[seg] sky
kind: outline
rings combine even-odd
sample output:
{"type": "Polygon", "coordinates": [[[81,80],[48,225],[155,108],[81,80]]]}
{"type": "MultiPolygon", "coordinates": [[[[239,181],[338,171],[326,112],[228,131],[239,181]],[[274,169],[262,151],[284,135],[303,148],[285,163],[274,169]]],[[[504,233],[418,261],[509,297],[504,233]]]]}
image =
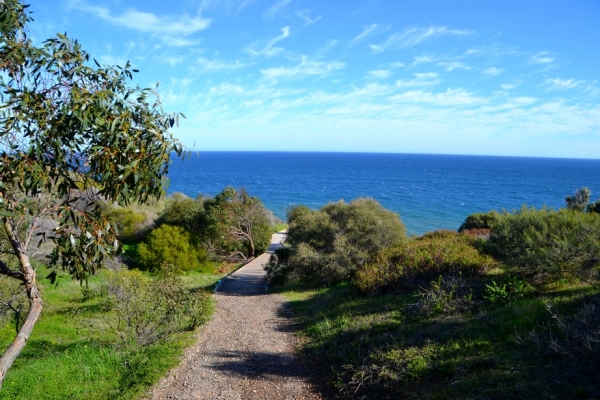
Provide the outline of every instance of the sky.
{"type": "Polygon", "coordinates": [[[82,43],[83,48],[102,64],[123,65],[128,61],[139,71],[131,85],[153,86],[157,84],[164,110],[182,112],[186,117],[173,132],[188,148],[203,151],[324,151],[495,155],[584,158],[600,158],[600,1],[596,0],[415,0],[169,0],[29,0],[35,21],[30,27],[39,42],[60,32],[82,43]]]}

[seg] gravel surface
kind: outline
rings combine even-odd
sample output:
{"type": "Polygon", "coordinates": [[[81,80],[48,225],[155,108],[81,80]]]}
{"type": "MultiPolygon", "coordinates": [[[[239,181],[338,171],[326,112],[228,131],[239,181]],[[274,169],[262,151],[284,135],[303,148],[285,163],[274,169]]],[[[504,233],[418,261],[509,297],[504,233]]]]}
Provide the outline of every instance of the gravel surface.
{"type": "Polygon", "coordinates": [[[268,261],[270,254],[284,238],[284,234],[274,234],[269,252],[257,258],[225,279],[214,296],[217,302],[213,319],[203,327],[199,334],[197,343],[186,352],[180,365],[152,389],[149,399],[322,399],[312,385],[314,378],[309,367],[296,357],[294,351],[297,341],[293,333],[290,313],[286,306],[286,300],[279,294],[265,294],[265,272],[262,266],[268,261]]]}

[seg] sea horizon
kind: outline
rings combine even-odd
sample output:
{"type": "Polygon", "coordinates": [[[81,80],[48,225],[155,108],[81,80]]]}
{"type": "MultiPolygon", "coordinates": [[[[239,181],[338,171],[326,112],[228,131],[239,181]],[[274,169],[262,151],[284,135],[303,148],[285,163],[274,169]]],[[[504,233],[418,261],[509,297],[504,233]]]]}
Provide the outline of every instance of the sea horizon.
{"type": "Polygon", "coordinates": [[[276,216],[285,220],[285,212],[289,207],[304,204],[315,209],[328,203],[343,200],[347,202],[359,197],[370,197],[380,202],[382,206],[399,214],[409,234],[419,235],[437,229],[456,230],[468,215],[477,212],[497,211],[518,209],[523,205],[556,208],[565,207],[565,198],[584,186],[592,189],[592,201],[600,195],[600,159],[542,157],[363,152],[277,151],[191,151],[185,162],[173,156],[169,171],[170,184],[167,193],[181,192],[190,197],[201,195],[214,196],[227,186],[237,188],[244,187],[251,195],[259,197],[276,216]]]}

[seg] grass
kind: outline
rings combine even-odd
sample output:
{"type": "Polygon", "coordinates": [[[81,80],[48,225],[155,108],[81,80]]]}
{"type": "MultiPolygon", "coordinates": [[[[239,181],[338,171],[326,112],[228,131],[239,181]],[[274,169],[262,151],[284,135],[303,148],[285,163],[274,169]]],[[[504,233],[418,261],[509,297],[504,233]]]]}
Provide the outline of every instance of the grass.
{"type": "MultiPolygon", "coordinates": [[[[511,398],[544,399],[600,398],[600,380],[598,376],[598,346],[575,357],[566,357],[550,350],[552,340],[562,341],[566,336],[557,328],[556,315],[572,316],[587,302],[597,297],[597,290],[585,284],[572,281],[563,283],[545,291],[505,303],[490,304],[481,291],[473,293],[471,306],[434,313],[425,313],[419,305],[423,298],[415,293],[398,293],[372,297],[363,296],[347,283],[320,289],[291,285],[275,289],[288,299],[298,318],[304,340],[302,348],[307,357],[321,361],[321,373],[328,375],[327,390],[332,398],[370,398],[441,399],[474,398],[490,399],[511,398]],[[551,303],[554,316],[547,310],[546,303],[551,303]]],[[[481,278],[488,281],[499,278],[498,274],[481,278]]]]}
{"type": "MultiPolygon", "coordinates": [[[[43,278],[48,272],[41,266],[37,273],[44,306],[42,314],[26,346],[9,371],[0,394],[0,399],[130,399],[140,397],[170,369],[177,365],[184,349],[194,342],[194,332],[177,333],[168,340],[135,352],[119,350],[116,336],[102,328],[103,314],[100,298],[84,299],[79,282],[71,280],[69,276],[62,276],[56,288],[43,278]]],[[[209,287],[226,274],[223,272],[209,275],[192,272],[182,278],[187,288],[209,287]]],[[[15,336],[14,326],[9,320],[0,329],[0,347],[5,348],[15,336]]],[[[89,279],[89,289],[102,283],[102,273],[89,279]]]]}

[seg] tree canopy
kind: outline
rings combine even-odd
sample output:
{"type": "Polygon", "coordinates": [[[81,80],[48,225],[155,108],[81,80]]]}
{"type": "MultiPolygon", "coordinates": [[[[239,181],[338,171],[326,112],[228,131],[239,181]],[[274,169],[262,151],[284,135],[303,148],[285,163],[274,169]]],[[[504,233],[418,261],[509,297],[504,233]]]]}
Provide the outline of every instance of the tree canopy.
{"type": "Polygon", "coordinates": [[[27,24],[32,20],[25,5],[17,0],[1,0],[0,6],[0,215],[2,222],[0,273],[23,282],[30,304],[28,314],[16,338],[0,359],[0,386],[4,380],[6,372],[25,344],[41,312],[42,302],[29,256],[29,250],[34,241],[38,244],[50,239],[55,244],[49,258],[50,267],[64,267],[75,279],[84,280],[100,266],[106,258],[120,248],[114,231],[97,199],[124,205],[134,202],[144,202],[162,195],[171,152],[182,153],[182,146],[168,131],[178,120],[180,114],[167,114],[162,110],[159,96],[153,89],[127,86],[136,70],[128,63],[122,67],[102,66],[81,48],[80,44],[60,34],[38,45],[29,40],[27,24]],[[52,226],[50,232],[38,229],[49,221],[52,226]]]}

